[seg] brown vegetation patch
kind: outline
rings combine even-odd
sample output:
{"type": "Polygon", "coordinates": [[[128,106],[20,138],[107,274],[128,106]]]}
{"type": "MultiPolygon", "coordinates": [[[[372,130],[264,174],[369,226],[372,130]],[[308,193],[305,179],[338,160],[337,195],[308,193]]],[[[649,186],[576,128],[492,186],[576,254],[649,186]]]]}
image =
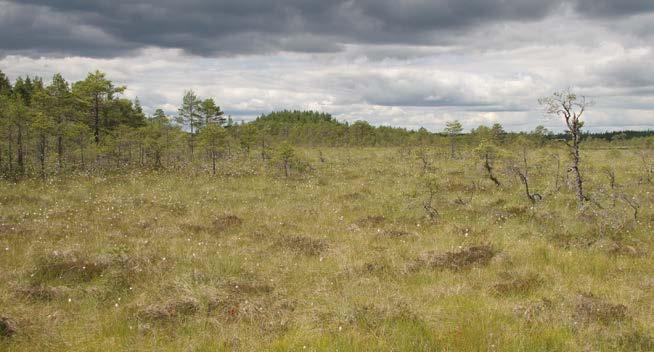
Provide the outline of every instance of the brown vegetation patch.
{"type": "Polygon", "coordinates": [[[357,192],[352,192],[354,193],[343,194],[345,195],[340,195],[338,198],[339,201],[356,201],[361,200],[365,198],[361,193],[357,192]]]}
{"type": "Polygon", "coordinates": [[[42,201],[42,198],[34,196],[27,194],[7,194],[0,196],[0,205],[8,205],[21,203],[34,204],[42,201]]]}
{"type": "Polygon", "coordinates": [[[17,331],[17,326],[16,322],[12,319],[8,317],[4,316],[0,316],[0,338],[8,338],[13,336],[17,331]]]}
{"type": "Polygon", "coordinates": [[[594,244],[598,241],[598,236],[591,231],[587,231],[581,233],[557,232],[549,235],[548,238],[554,245],[560,248],[566,249],[575,248],[588,248],[594,244]]]}
{"type": "Polygon", "coordinates": [[[464,193],[472,192],[475,190],[475,186],[473,184],[469,184],[459,181],[451,180],[447,180],[449,181],[444,183],[443,188],[450,193],[457,193],[455,192],[464,193]]]}
{"type": "Polygon", "coordinates": [[[207,231],[210,229],[206,226],[201,225],[197,224],[193,224],[185,223],[184,224],[180,224],[179,226],[181,230],[195,234],[205,231],[207,231]]]}
{"type": "Polygon", "coordinates": [[[184,297],[180,298],[172,299],[160,304],[154,304],[146,306],[138,310],[137,314],[137,318],[149,321],[160,321],[180,317],[193,315],[200,311],[200,303],[195,298],[189,297],[184,297]]]}
{"type": "Polygon", "coordinates": [[[262,283],[255,281],[229,281],[225,286],[230,293],[236,295],[251,295],[268,294],[273,293],[274,287],[266,283],[262,283]]]}
{"type": "Polygon", "coordinates": [[[24,227],[20,225],[14,223],[10,223],[4,222],[0,219],[0,236],[6,235],[10,235],[19,234],[24,232],[24,227]]]}
{"type": "Polygon", "coordinates": [[[345,316],[345,320],[348,324],[357,326],[365,330],[371,331],[380,328],[385,324],[400,320],[403,321],[419,321],[418,317],[411,309],[408,305],[402,302],[397,302],[389,307],[382,307],[372,304],[359,305],[355,307],[345,316]]]}
{"type": "Polygon", "coordinates": [[[133,205],[138,208],[145,207],[149,207],[163,212],[167,212],[173,215],[186,215],[188,212],[188,206],[180,202],[173,202],[167,203],[156,201],[151,200],[146,198],[134,198],[133,201],[133,205]]]}
{"type": "Polygon", "coordinates": [[[423,268],[438,269],[440,270],[445,269],[456,271],[469,268],[475,266],[486,266],[497,253],[491,246],[485,245],[479,245],[465,248],[457,252],[449,252],[438,254],[431,252],[427,252],[408,266],[408,271],[416,271],[423,268]]]}
{"type": "Polygon", "coordinates": [[[90,258],[80,253],[73,251],[54,251],[39,258],[37,262],[37,267],[33,277],[38,280],[62,279],[68,281],[76,281],[87,282],[101,275],[109,266],[109,261],[105,258],[90,258]]]}
{"type": "Polygon", "coordinates": [[[380,275],[388,273],[390,273],[393,269],[390,265],[384,262],[379,262],[375,261],[373,262],[368,262],[364,264],[360,270],[361,272],[376,275],[380,275]]]}
{"type": "Polygon", "coordinates": [[[259,327],[262,332],[271,333],[281,333],[287,331],[290,321],[290,314],[295,308],[295,303],[274,291],[274,287],[263,282],[248,280],[237,280],[226,283],[222,289],[210,295],[208,301],[207,312],[212,314],[221,321],[228,323],[243,323],[252,324],[259,327]]]}
{"type": "Polygon", "coordinates": [[[640,257],[645,255],[646,251],[642,247],[638,247],[634,245],[629,245],[624,243],[620,241],[613,241],[606,245],[603,246],[607,253],[612,256],[621,256],[640,257]]]}
{"type": "Polygon", "coordinates": [[[381,230],[376,234],[381,237],[396,238],[404,238],[412,236],[412,234],[408,232],[400,230],[381,230]]]}
{"type": "Polygon", "coordinates": [[[386,222],[386,218],[384,216],[378,215],[370,216],[370,215],[360,219],[355,223],[359,226],[362,227],[376,227],[380,226],[386,222]]]}
{"type": "Polygon", "coordinates": [[[502,224],[508,220],[512,216],[509,212],[502,210],[494,210],[491,215],[492,219],[495,224],[502,224]]]}
{"type": "Polygon", "coordinates": [[[553,302],[549,299],[543,298],[536,301],[528,302],[527,304],[521,305],[516,306],[514,310],[515,314],[521,317],[528,323],[542,322],[544,317],[546,316],[545,313],[549,312],[553,307],[553,302]]]}
{"type": "Polygon", "coordinates": [[[503,281],[493,285],[492,292],[498,295],[526,294],[542,285],[544,281],[537,273],[515,274],[506,273],[503,281]]]}
{"type": "Polygon", "coordinates": [[[521,216],[527,214],[529,210],[529,207],[524,205],[514,205],[512,206],[508,206],[504,208],[504,211],[509,214],[515,216],[521,216]]]}
{"type": "Polygon", "coordinates": [[[598,321],[605,324],[617,321],[621,321],[627,318],[627,306],[620,304],[615,304],[608,302],[596,297],[590,293],[577,295],[577,303],[575,307],[575,314],[577,318],[583,321],[598,321]]]}
{"type": "Polygon", "coordinates": [[[18,296],[33,300],[44,301],[49,301],[65,295],[71,290],[65,286],[55,287],[49,286],[42,284],[33,284],[26,287],[20,287],[16,289],[16,293],[18,296]]]}
{"type": "Polygon", "coordinates": [[[328,245],[327,241],[320,239],[316,239],[308,237],[300,236],[283,236],[277,241],[276,245],[281,248],[288,249],[299,254],[310,256],[316,256],[321,254],[328,249],[328,245]]]}
{"type": "Polygon", "coordinates": [[[219,216],[215,218],[215,219],[212,223],[214,231],[218,232],[222,232],[232,227],[238,226],[244,223],[242,219],[234,215],[222,215],[224,216],[219,216]]]}
{"type": "Polygon", "coordinates": [[[644,332],[640,331],[632,331],[619,336],[616,340],[617,349],[624,351],[635,352],[639,352],[654,351],[654,338],[644,332]]]}

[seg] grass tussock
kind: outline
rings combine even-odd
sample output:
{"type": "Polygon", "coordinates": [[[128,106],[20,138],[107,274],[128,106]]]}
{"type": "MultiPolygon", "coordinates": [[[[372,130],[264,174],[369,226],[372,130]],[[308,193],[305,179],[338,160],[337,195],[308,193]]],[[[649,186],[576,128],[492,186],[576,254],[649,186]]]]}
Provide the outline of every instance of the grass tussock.
{"type": "Polygon", "coordinates": [[[16,322],[12,319],[8,317],[4,316],[0,316],[0,338],[9,338],[16,334],[18,330],[16,322]]]}
{"type": "Polygon", "coordinates": [[[378,227],[383,225],[387,221],[386,217],[385,217],[381,215],[369,215],[357,220],[355,224],[359,226],[359,227],[370,228],[378,227]]]}
{"type": "Polygon", "coordinates": [[[68,282],[87,282],[102,275],[108,268],[110,264],[109,259],[105,257],[91,257],[78,251],[68,250],[63,251],[53,251],[42,256],[37,260],[36,269],[32,276],[34,279],[42,282],[57,279],[68,282]]]}
{"type": "Polygon", "coordinates": [[[295,253],[307,256],[317,256],[326,252],[329,246],[326,240],[302,236],[284,235],[276,241],[276,247],[281,249],[290,251],[295,253]]]}
{"type": "Polygon", "coordinates": [[[492,247],[488,245],[480,245],[461,249],[460,251],[442,253],[428,252],[423,254],[407,267],[408,271],[417,271],[424,268],[439,270],[448,270],[457,271],[470,268],[476,266],[484,266],[489,264],[491,260],[498,252],[492,247]]]}
{"type": "Polygon", "coordinates": [[[496,295],[502,296],[527,294],[540,287],[544,282],[543,278],[539,275],[532,272],[524,274],[508,273],[503,274],[503,280],[493,285],[491,290],[496,295]]]}
{"type": "Polygon", "coordinates": [[[242,219],[235,215],[228,214],[228,215],[217,216],[212,222],[213,230],[217,233],[221,233],[231,228],[241,225],[244,221],[242,219]]]}
{"type": "Polygon", "coordinates": [[[579,320],[587,322],[600,322],[606,324],[625,320],[628,317],[627,312],[627,307],[622,304],[616,304],[602,300],[591,293],[578,294],[575,310],[575,315],[579,320]]]}
{"type": "Polygon", "coordinates": [[[199,301],[192,297],[181,297],[177,298],[172,298],[164,302],[151,304],[139,308],[136,314],[137,318],[146,321],[166,321],[171,319],[185,317],[194,315],[200,311],[201,307],[199,301]]]}

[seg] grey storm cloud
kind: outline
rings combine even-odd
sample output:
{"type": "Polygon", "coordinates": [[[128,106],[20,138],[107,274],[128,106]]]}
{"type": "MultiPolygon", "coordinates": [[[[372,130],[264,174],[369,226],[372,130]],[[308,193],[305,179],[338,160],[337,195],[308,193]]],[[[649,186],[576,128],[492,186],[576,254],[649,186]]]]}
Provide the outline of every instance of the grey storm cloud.
{"type": "Polygon", "coordinates": [[[514,21],[518,22],[537,21],[558,12],[567,7],[582,15],[591,17],[622,16],[654,10],[652,0],[570,0],[566,1],[514,0],[329,0],[279,0],[190,0],[186,1],[164,0],[68,0],[30,0],[12,1],[0,0],[0,54],[45,55],[75,55],[93,57],[117,57],[146,47],[178,48],[192,54],[204,56],[227,56],[241,54],[257,54],[283,51],[320,53],[342,51],[346,44],[375,44],[456,45],[456,37],[468,30],[499,22],[514,21]]]}
{"type": "Polygon", "coordinates": [[[541,123],[556,129],[558,121],[543,121],[537,99],[559,88],[571,87],[599,102],[588,115],[588,128],[654,127],[654,72],[650,67],[654,59],[654,0],[223,0],[0,0],[0,69],[12,78],[28,75],[47,77],[58,71],[71,80],[82,79],[86,73],[100,68],[118,83],[128,85],[127,96],[138,96],[147,112],[159,107],[174,115],[184,89],[194,89],[200,96],[217,98],[225,112],[246,120],[267,111],[291,108],[321,110],[350,121],[365,119],[372,123],[439,130],[447,120],[460,119],[467,128],[501,121],[509,129],[527,130],[541,123]]]}

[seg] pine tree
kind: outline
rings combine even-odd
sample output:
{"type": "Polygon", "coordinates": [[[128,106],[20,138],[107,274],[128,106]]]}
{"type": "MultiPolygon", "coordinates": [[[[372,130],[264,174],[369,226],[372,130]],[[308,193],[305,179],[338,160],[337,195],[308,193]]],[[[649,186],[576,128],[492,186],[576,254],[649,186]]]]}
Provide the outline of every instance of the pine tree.
{"type": "Polygon", "coordinates": [[[202,116],[202,120],[201,124],[206,127],[210,124],[217,124],[221,127],[225,122],[224,113],[215,103],[214,99],[209,98],[202,101],[200,105],[200,113],[202,116]]]}
{"type": "Polygon", "coordinates": [[[445,131],[448,135],[450,139],[451,143],[451,157],[453,160],[456,156],[456,138],[463,130],[462,124],[457,120],[453,120],[455,121],[450,121],[446,123],[445,131]]]}
{"type": "Polygon", "coordinates": [[[201,111],[201,106],[202,102],[192,90],[187,90],[183,96],[182,105],[178,111],[177,122],[189,128],[191,134],[197,133],[198,130],[201,125],[202,118],[201,111]]]}
{"type": "Polygon", "coordinates": [[[94,73],[90,73],[85,80],[75,83],[73,87],[74,94],[79,98],[81,103],[89,109],[90,125],[93,131],[94,139],[96,145],[100,143],[100,130],[108,128],[108,118],[106,109],[114,100],[116,95],[124,92],[125,87],[115,87],[112,82],[108,80],[103,72],[95,71],[94,73]],[[104,120],[99,119],[104,112],[104,120]]]}
{"type": "Polygon", "coordinates": [[[7,76],[0,70],[0,96],[8,96],[12,94],[12,87],[10,82],[7,76]]]}

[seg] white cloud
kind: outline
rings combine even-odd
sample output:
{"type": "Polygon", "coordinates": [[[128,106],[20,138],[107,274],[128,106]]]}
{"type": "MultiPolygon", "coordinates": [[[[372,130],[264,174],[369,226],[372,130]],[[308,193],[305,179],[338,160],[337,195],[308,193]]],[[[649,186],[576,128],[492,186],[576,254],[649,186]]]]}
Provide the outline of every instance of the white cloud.
{"type": "MultiPolygon", "coordinates": [[[[145,48],[128,56],[104,59],[81,57],[42,57],[6,56],[0,60],[0,69],[13,78],[30,74],[48,78],[58,71],[71,81],[82,79],[88,72],[98,69],[106,72],[115,83],[127,85],[129,97],[138,96],[148,112],[160,107],[173,113],[185,89],[193,89],[201,96],[215,98],[225,111],[239,119],[249,119],[261,113],[283,109],[312,109],[330,112],[338,118],[351,121],[364,119],[374,124],[441,130],[447,120],[460,119],[468,129],[478,125],[499,122],[512,130],[528,130],[541,123],[556,128],[558,121],[544,121],[536,99],[557,89],[572,86],[598,102],[588,113],[587,128],[599,130],[625,127],[654,128],[654,77],[650,68],[653,57],[652,43],[626,30],[612,31],[604,21],[593,21],[568,13],[561,17],[550,17],[535,22],[496,24],[474,31],[443,46],[380,44],[347,44],[343,51],[320,53],[279,53],[210,58],[190,55],[179,49],[145,48]]],[[[613,22],[625,27],[624,19],[613,22]]]]}

